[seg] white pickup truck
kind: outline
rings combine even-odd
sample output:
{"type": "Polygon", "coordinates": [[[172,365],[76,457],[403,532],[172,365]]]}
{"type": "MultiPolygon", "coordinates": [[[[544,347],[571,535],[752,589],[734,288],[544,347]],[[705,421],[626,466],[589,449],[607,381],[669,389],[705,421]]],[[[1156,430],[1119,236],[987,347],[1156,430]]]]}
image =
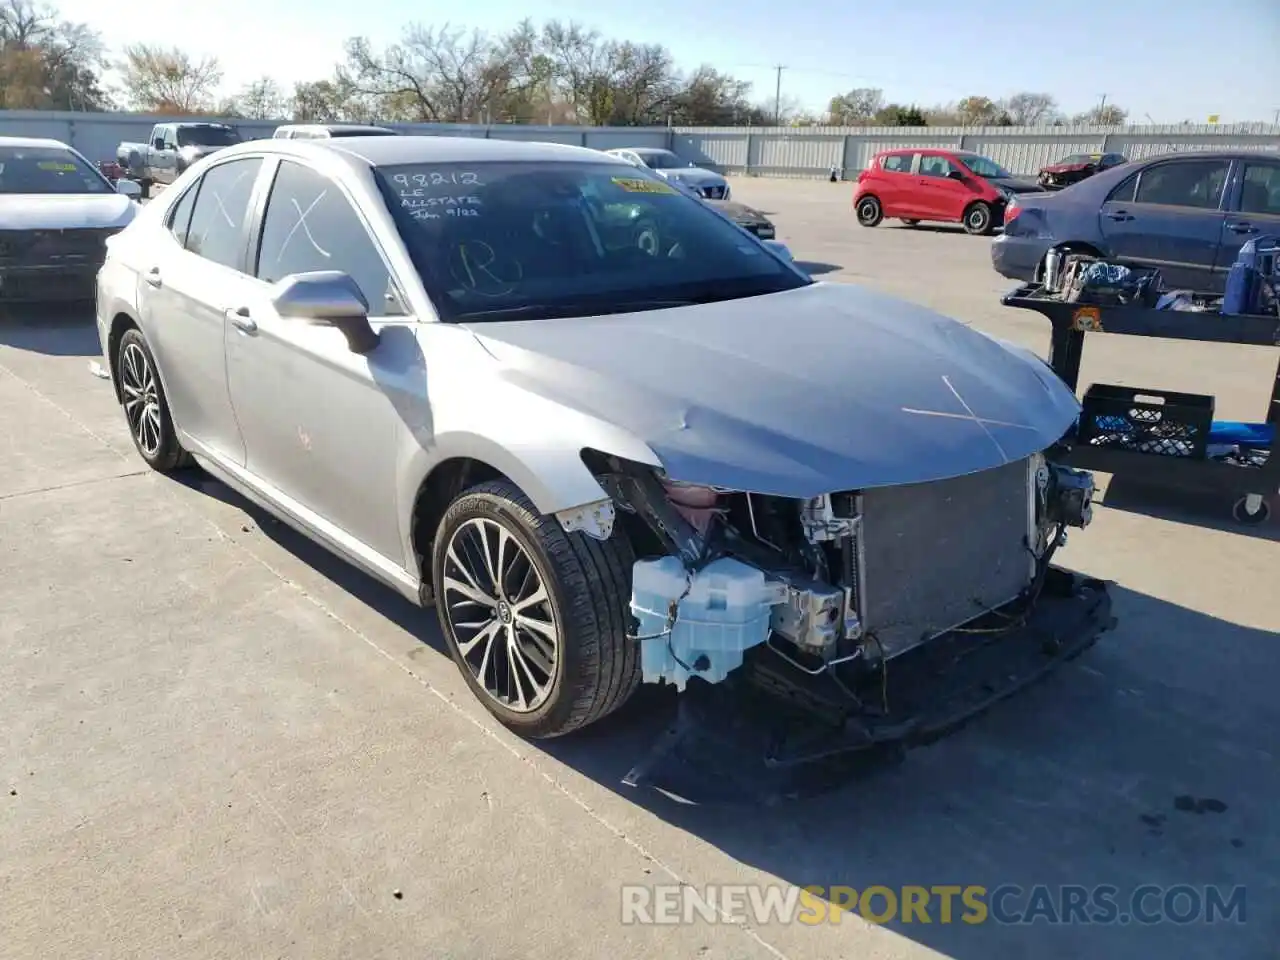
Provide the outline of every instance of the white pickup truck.
{"type": "Polygon", "coordinates": [[[117,149],[117,161],[125,172],[125,176],[139,184],[142,198],[149,197],[152,184],[170,184],[196,161],[220,149],[241,142],[241,136],[235,128],[225,124],[213,122],[171,122],[154,125],[148,143],[121,142],[117,149]]]}

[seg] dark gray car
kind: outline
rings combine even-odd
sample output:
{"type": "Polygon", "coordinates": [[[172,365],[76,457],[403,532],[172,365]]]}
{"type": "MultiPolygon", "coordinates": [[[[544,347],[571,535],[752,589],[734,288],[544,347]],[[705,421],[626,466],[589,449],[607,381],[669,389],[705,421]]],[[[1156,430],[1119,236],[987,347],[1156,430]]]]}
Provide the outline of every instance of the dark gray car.
{"type": "Polygon", "coordinates": [[[1006,213],[1004,234],[991,243],[992,264],[1001,275],[1024,282],[1037,279],[1047,251],[1055,245],[1158,268],[1167,287],[1221,294],[1227,273],[1244,242],[1264,234],[1280,234],[1280,154],[1254,151],[1205,151],[1162,156],[1105,170],[1058,193],[1018,197],[1006,213]]]}

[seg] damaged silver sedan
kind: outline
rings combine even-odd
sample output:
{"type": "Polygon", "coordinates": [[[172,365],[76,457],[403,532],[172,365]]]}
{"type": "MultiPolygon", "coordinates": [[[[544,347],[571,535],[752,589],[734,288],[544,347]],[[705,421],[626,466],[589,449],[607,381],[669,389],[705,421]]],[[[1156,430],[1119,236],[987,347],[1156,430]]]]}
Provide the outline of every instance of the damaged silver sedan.
{"type": "Polygon", "coordinates": [[[231,147],[195,165],[114,240],[99,280],[98,321],[104,358],[140,456],[156,470],[174,470],[193,460],[257,503],[424,606],[435,604],[448,647],[471,688],[501,722],[527,736],[563,735],[616,711],[643,682],[673,684],[684,696],[749,687],[770,697],[765,712],[821,714],[851,744],[921,736],[1005,694],[1094,639],[1109,619],[1105,588],[1050,565],[1067,528],[1088,524],[1092,478],[1055,463],[1056,445],[1078,415],[1077,400],[1039,358],[923,309],[852,286],[814,282],[761,242],[650,173],[593,151],[543,144],[428,137],[256,142],[231,147]],[[927,659],[934,687],[901,685],[927,659]],[[978,651],[995,660],[975,671],[978,651]]]}

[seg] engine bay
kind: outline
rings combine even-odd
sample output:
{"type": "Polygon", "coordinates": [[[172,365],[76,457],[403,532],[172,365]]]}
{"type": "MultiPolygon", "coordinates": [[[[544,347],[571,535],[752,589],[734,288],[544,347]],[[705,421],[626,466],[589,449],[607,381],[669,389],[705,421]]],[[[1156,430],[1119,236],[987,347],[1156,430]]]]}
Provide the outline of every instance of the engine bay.
{"type": "Polygon", "coordinates": [[[632,636],[641,646],[644,681],[685,689],[691,681],[722,683],[751,657],[772,659],[771,672],[799,680],[824,676],[848,691],[850,706],[865,707],[857,688],[878,681],[896,658],[947,633],[999,634],[1022,623],[1036,603],[1055,551],[1065,540],[1067,527],[1085,528],[1091,520],[1092,475],[1036,456],[967,478],[905,487],[839,492],[801,500],[692,485],[669,478],[650,467],[601,456],[589,462],[637,551],[631,600],[632,636]],[[1000,535],[990,543],[983,539],[984,525],[1000,535]],[[972,625],[995,614],[996,627],[972,625]]]}

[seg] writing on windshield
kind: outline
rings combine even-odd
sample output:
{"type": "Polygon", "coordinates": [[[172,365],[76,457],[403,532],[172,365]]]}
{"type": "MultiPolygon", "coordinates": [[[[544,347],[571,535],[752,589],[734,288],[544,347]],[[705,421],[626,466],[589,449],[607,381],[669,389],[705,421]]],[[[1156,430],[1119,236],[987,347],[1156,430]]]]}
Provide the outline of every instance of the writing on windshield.
{"type": "Polygon", "coordinates": [[[46,147],[0,147],[0,194],[101,194],[114,192],[111,186],[94,170],[68,150],[46,147]]]}
{"type": "Polygon", "coordinates": [[[377,169],[383,195],[430,296],[444,319],[469,319],[484,315],[543,317],[605,314],[657,302],[732,299],[793,288],[810,282],[750,235],[696,199],[672,188],[665,180],[641,170],[621,174],[618,164],[549,161],[395,165],[377,169]]]}

